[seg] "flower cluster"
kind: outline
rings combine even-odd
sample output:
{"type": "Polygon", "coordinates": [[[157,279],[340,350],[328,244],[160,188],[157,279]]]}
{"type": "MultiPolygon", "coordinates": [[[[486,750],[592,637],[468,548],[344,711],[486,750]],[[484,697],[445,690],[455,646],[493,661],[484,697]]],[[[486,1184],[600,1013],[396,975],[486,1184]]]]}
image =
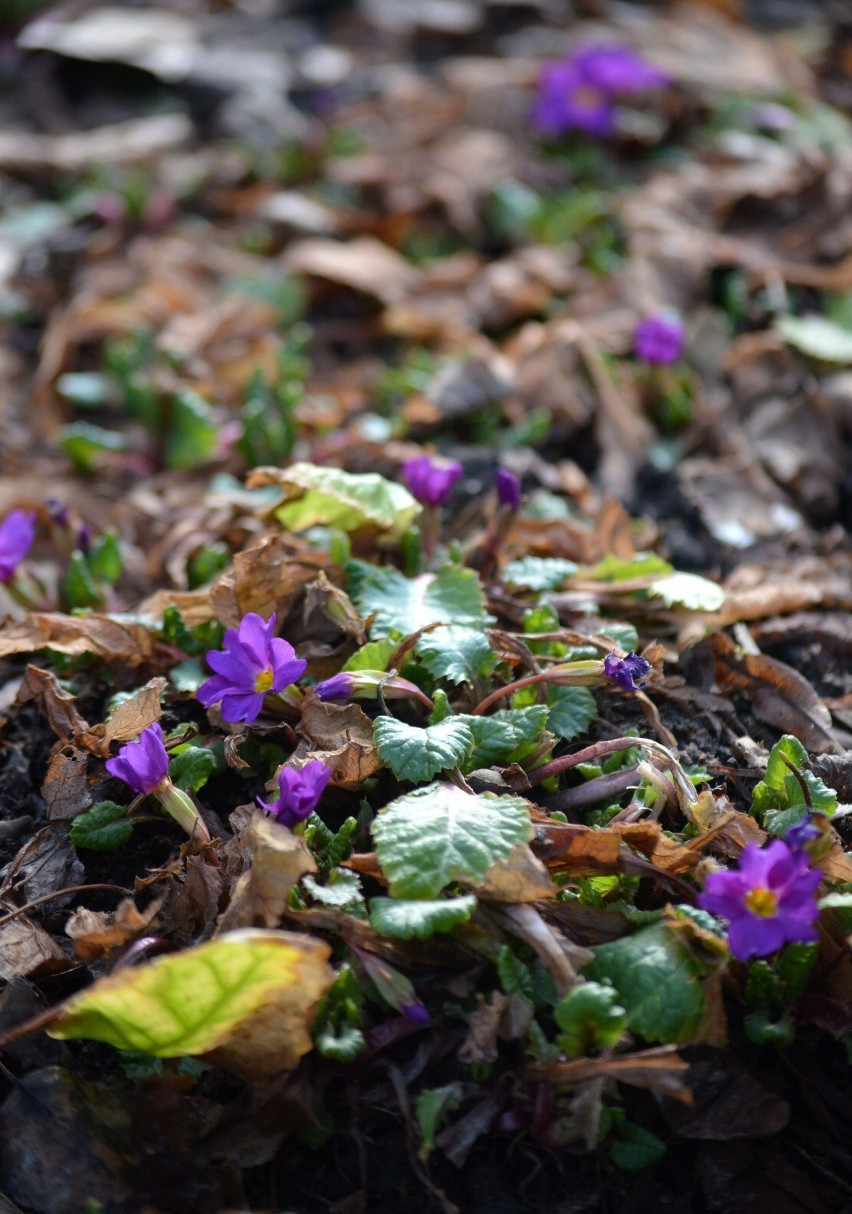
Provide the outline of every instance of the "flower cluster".
{"type": "Polygon", "coordinates": [[[659,313],[648,317],[638,323],[634,333],[634,351],[638,358],[650,364],[659,365],[667,365],[676,362],[683,353],[685,334],[685,326],[679,318],[669,313],[659,313]]]}
{"type": "Polygon", "coordinates": [[[14,575],[18,566],[31,548],[35,533],[35,513],[17,509],[7,515],[0,524],[0,582],[9,581],[14,575]]]}
{"type": "Polygon", "coordinates": [[[331,776],[331,770],[318,760],[312,760],[300,769],[282,766],[279,772],[279,796],[270,804],[258,798],[259,804],[281,824],[291,828],[306,820],[314,810],[331,776]]]}
{"type": "Polygon", "coordinates": [[[711,874],[697,902],[702,908],[729,920],[728,937],[731,953],[740,960],[769,955],[788,943],[814,941],[819,937],[815,926],[819,911],[815,895],[823,874],[810,867],[808,854],[777,838],[763,850],[752,842],[742,852],[738,870],[711,874]]]}
{"type": "Polygon", "coordinates": [[[252,723],[258,717],[267,693],[279,693],[302,676],[308,663],[296,657],[294,649],[287,641],[274,636],[275,620],[274,614],[266,621],[257,613],[249,613],[242,619],[237,630],[229,629],[224,635],[224,651],[207,651],[207,662],[216,674],[197,689],[197,698],[206,708],[220,701],[222,717],[227,721],[252,723]]]}
{"type": "Polygon", "coordinates": [[[551,64],[544,69],[539,82],[538,95],[532,117],[540,132],[549,137],[559,137],[574,129],[603,139],[615,131],[615,100],[619,97],[667,85],[669,77],[629,48],[616,45],[596,45],[583,48],[564,59],[551,64]]]}

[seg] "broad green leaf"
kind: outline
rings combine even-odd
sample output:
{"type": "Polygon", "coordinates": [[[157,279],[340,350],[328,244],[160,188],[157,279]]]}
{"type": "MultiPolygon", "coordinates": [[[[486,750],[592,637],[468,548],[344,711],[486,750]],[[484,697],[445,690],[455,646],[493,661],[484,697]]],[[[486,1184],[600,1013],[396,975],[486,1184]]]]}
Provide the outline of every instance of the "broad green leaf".
{"type": "Polygon", "coordinates": [[[618,581],[642,578],[655,574],[670,574],[674,572],[673,567],[664,559],[653,553],[641,552],[629,560],[610,554],[593,567],[583,571],[583,577],[599,581],[618,581]]]}
{"type": "Polygon", "coordinates": [[[621,648],[627,651],[637,651],[639,647],[639,639],[637,630],[633,625],[616,621],[602,621],[598,631],[600,635],[610,638],[621,648]]]}
{"type": "Polygon", "coordinates": [[[551,709],[546,705],[534,705],[529,707],[498,711],[488,716],[460,715],[455,718],[467,724],[474,738],[474,748],[467,760],[466,766],[469,771],[492,766],[499,763],[506,765],[519,759],[516,751],[529,748],[537,742],[546,726],[551,709]]]}
{"type": "Polygon", "coordinates": [[[416,899],[433,899],[451,882],[480,882],[493,863],[507,858],[515,844],[529,841],[534,833],[526,800],[516,796],[472,795],[451,784],[434,783],[398,798],[376,817],[372,829],[379,863],[390,884],[390,895],[395,898],[416,899]]]}
{"type": "MultiPolygon", "coordinates": [[[[785,735],[772,747],[764,779],[755,786],[752,797],[751,813],[762,821],[769,810],[780,811],[794,809],[802,811],[811,807],[830,816],[837,808],[837,794],[817,776],[807,769],[808,753],[800,741],[792,735],[785,735]],[[809,807],[801,783],[807,787],[810,799],[809,807]],[[788,764],[796,769],[797,775],[788,764]]],[[[776,818],[774,823],[778,833],[784,833],[794,821],[776,818]]]]}
{"type": "Polygon", "coordinates": [[[408,635],[436,623],[459,625],[474,628],[481,627],[487,620],[484,604],[484,590],[475,571],[447,564],[435,573],[425,573],[410,579],[392,567],[371,567],[358,579],[359,584],[351,590],[351,596],[362,616],[375,615],[370,631],[375,639],[394,633],[408,635]]]}
{"type": "Polygon", "coordinates": [[[697,611],[717,611],[725,601],[725,592],[718,584],[695,574],[677,572],[653,582],[648,588],[647,593],[652,597],[662,599],[667,606],[678,606],[697,611]]]}
{"type": "Polygon", "coordinates": [[[828,362],[846,365],[852,363],[852,332],[833,321],[818,315],[811,315],[804,317],[781,317],[776,324],[776,328],[784,340],[805,355],[828,362]]]}
{"type": "Polygon", "coordinates": [[[207,783],[217,766],[216,758],[212,751],[205,747],[188,746],[173,756],[169,764],[169,775],[175,785],[185,791],[198,792],[207,783]]]}
{"type": "Polygon", "coordinates": [[[460,1082],[454,1082],[442,1087],[424,1090],[418,1095],[415,1107],[415,1115],[422,1140],[421,1157],[426,1157],[433,1148],[435,1135],[443,1118],[459,1106],[464,1096],[464,1088],[460,1082]]]}
{"type": "Polygon", "coordinates": [[[375,898],[370,901],[369,908],[371,926],[380,934],[403,939],[426,939],[436,933],[447,933],[460,924],[468,921],[476,907],[476,898],[473,894],[446,900],[408,900],[392,898],[375,898]]]}
{"type": "Polygon", "coordinates": [[[69,833],[70,842],[77,847],[100,851],[113,851],[128,841],[132,834],[133,824],[126,816],[127,807],[108,800],[96,803],[87,811],[74,818],[69,833]]]}
{"type": "Polygon", "coordinates": [[[157,1057],[203,1055],[217,1050],[216,1062],[246,1077],[265,1076],[291,1067],[311,1048],[310,1023],[314,1006],[335,979],[328,962],[330,948],[323,942],[300,934],[269,930],[247,929],[224,934],[208,942],[105,977],[63,1004],[58,1019],[46,1031],[57,1039],[86,1038],[157,1057]]]}
{"type": "Polygon", "coordinates": [[[92,577],[98,581],[107,583],[111,585],[117,581],[123,572],[123,560],[117,535],[115,531],[109,530],[99,537],[93,544],[87,557],[87,561],[92,577]]]}
{"type": "Polygon", "coordinates": [[[699,1035],[704,1023],[706,1008],[699,978],[702,972],[699,964],[668,924],[658,922],[631,935],[596,948],[594,960],[584,968],[584,974],[597,981],[612,984],[627,1015],[627,1027],[650,1041],[673,1043],[690,1041],[699,1035]]]}
{"type": "Polygon", "coordinates": [[[565,581],[577,573],[578,567],[574,562],[560,558],[547,558],[528,556],[507,563],[500,573],[505,582],[534,591],[543,591],[556,590],[562,587],[565,581]]]}
{"type": "Polygon", "coordinates": [[[75,550],[69,555],[68,564],[60,584],[60,591],[63,605],[69,611],[100,606],[105,602],[103,594],[94,581],[87,561],[81,550],[75,550]]]}
{"type": "Polygon", "coordinates": [[[664,1142],[652,1132],[630,1121],[625,1121],[617,1127],[609,1143],[609,1155],[613,1164],[621,1170],[630,1173],[641,1172],[655,1165],[665,1156],[667,1148],[664,1142]]]}
{"type": "Polygon", "coordinates": [[[374,723],[374,739],[379,756],[398,778],[416,782],[428,780],[438,773],[461,764],[473,749],[474,739],[469,727],[458,718],[451,717],[437,724],[422,728],[410,725],[387,716],[380,716],[374,723]]]}
{"type": "Polygon", "coordinates": [[[390,638],[384,638],[380,640],[369,642],[360,648],[344,663],[342,670],[349,672],[363,670],[379,670],[386,671],[390,658],[396,647],[396,642],[390,638]]]}
{"type": "Polygon", "coordinates": [[[89,472],[97,464],[99,457],[107,453],[125,452],[129,447],[129,441],[123,434],[83,421],[76,421],[61,427],[57,435],[62,448],[78,472],[89,472]]]}
{"type": "Polygon", "coordinates": [[[420,637],[416,647],[417,654],[433,678],[448,678],[451,682],[472,685],[479,679],[490,675],[496,667],[497,659],[490,647],[487,636],[480,630],[455,624],[441,627],[420,637]]]}
{"type": "Polygon", "coordinates": [[[421,510],[420,505],[403,485],[388,480],[377,473],[349,473],[340,469],[303,462],[294,464],[283,470],[272,468],[257,469],[249,479],[249,484],[275,483],[283,490],[285,502],[275,510],[275,517],[288,531],[299,532],[320,525],[348,532],[371,526],[398,538],[408,529],[421,510]]]}
{"type": "Polygon", "coordinates": [[[165,442],[165,460],[170,469],[192,469],[213,458],[220,442],[220,432],[209,404],[195,392],[184,391],[176,394],[171,403],[169,427],[165,442]]]}
{"type": "Polygon", "coordinates": [[[571,1057],[580,1057],[594,1050],[614,1046],[620,1037],[626,1025],[627,1015],[625,1009],[619,1005],[618,996],[611,985],[589,981],[576,987],[555,1006],[554,1015],[557,1024],[562,1032],[557,1038],[557,1045],[571,1057]]]}
{"type": "Polygon", "coordinates": [[[354,908],[363,904],[360,876],[348,869],[334,868],[328,874],[325,883],[321,883],[309,873],[302,877],[301,884],[313,900],[321,904],[344,909],[354,908]]]}
{"type": "Polygon", "coordinates": [[[583,687],[556,687],[548,688],[549,714],[546,727],[552,732],[569,741],[585,731],[598,712],[595,698],[588,689],[583,687]]]}

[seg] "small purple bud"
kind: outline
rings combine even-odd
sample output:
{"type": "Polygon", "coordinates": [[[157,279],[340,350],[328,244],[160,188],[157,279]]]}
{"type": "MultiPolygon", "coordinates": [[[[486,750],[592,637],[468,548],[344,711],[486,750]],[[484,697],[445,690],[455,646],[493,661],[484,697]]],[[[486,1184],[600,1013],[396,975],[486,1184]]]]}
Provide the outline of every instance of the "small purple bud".
{"type": "Polygon", "coordinates": [[[67,504],[56,498],[49,498],[45,503],[51,522],[61,527],[68,527],[70,522],[69,509],[67,504]]]}
{"type": "Polygon", "coordinates": [[[423,456],[405,461],[403,465],[403,477],[410,492],[421,504],[431,507],[437,507],[443,505],[463,470],[462,464],[456,461],[440,462],[429,456],[423,456]]]}
{"type": "Polygon", "coordinates": [[[79,531],[77,539],[77,546],[84,556],[88,555],[91,549],[92,535],[92,529],[88,524],[84,524],[79,531]]]}
{"type": "Polygon", "coordinates": [[[810,814],[806,814],[801,820],[793,825],[784,835],[784,840],[791,849],[797,852],[806,851],[807,843],[821,836],[822,832],[810,814]]]}
{"type": "Polygon", "coordinates": [[[608,654],[604,660],[604,674],[617,686],[626,691],[636,691],[640,689],[651,664],[644,658],[631,651],[623,659],[614,652],[608,654]]]}
{"type": "Polygon", "coordinates": [[[674,363],[680,358],[684,348],[685,326],[679,318],[670,314],[659,313],[640,321],[635,330],[634,337],[634,352],[639,358],[648,363],[658,365],[666,365],[674,363]]]}
{"type": "Polygon", "coordinates": [[[521,488],[519,479],[515,474],[505,469],[501,468],[495,472],[495,483],[499,506],[505,508],[514,513],[519,509],[521,497],[521,488]]]}
{"type": "Polygon", "coordinates": [[[353,675],[343,672],[315,685],[314,694],[323,702],[348,699],[352,695],[354,684],[353,675]]]}
{"type": "Polygon", "coordinates": [[[431,1022],[431,1018],[427,1008],[418,999],[411,1003],[400,1004],[399,1009],[403,1016],[412,1023],[420,1025],[427,1025],[431,1022]]]}
{"type": "Polygon", "coordinates": [[[7,582],[13,577],[18,566],[32,546],[35,534],[35,513],[17,509],[7,515],[0,525],[0,582],[7,582]]]}
{"type": "Polygon", "coordinates": [[[332,774],[330,769],[318,760],[312,760],[300,769],[284,766],[279,770],[279,797],[270,804],[257,797],[259,804],[281,824],[291,828],[306,820],[316,807],[332,774]]]}

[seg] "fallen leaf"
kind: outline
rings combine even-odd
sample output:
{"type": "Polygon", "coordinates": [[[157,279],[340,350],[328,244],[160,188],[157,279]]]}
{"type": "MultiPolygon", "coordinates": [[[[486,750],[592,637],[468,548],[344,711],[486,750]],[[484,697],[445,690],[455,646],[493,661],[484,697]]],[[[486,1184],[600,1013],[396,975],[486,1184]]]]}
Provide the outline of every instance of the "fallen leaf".
{"type": "Polygon", "coordinates": [[[69,821],[90,807],[92,798],[88,785],[86,756],[72,746],[66,746],[52,754],[42,786],[41,792],[46,804],[48,820],[53,821],[69,821]]]}
{"type": "Polygon", "coordinates": [[[95,613],[82,616],[70,616],[59,613],[30,612],[23,621],[9,620],[0,623],[0,657],[33,652],[44,647],[69,656],[93,654],[109,664],[114,663],[134,669],[154,659],[157,643],[151,632],[138,622],[95,613]]]}
{"type": "Polygon", "coordinates": [[[237,883],[228,906],[222,915],[218,925],[218,934],[239,928],[253,926],[273,927],[278,925],[290,891],[306,873],[317,873],[317,866],[303,839],[262,811],[258,811],[252,819],[241,842],[250,859],[250,866],[237,883]]]}
{"type": "Polygon", "coordinates": [[[514,846],[506,859],[498,861],[490,866],[481,882],[474,883],[471,887],[479,897],[487,901],[516,903],[533,902],[553,896],[554,887],[544,864],[533,853],[528,844],[521,843],[514,846]]]}
{"type": "Polygon", "coordinates": [[[23,914],[0,925],[0,979],[9,982],[17,975],[35,979],[49,973],[69,968],[68,960],[56,941],[44,930],[23,914]]]}
{"type": "Polygon", "coordinates": [[[87,964],[109,956],[155,926],[163,898],[155,899],[141,912],[131,898],[122,900],[114,912],[100,912],[81,907],[74,911],[66,923],[65,933],[74,943],[75,955],[87,964]]]}
{"type": "Polygon", "coordinates": [[[635,1052],[606,1058],[584,1058],[550,1064],[534,1065],[528,1068],[527,1073],[531,1078],[542,1079],[552,1083],[580,1083],[595,1079],[607,1079],[646,1089],[688,1105],[692,1104],[692,1091],[684,1080],[690,1066],[678,1053],[675,1045],[665,1045],[635,1052]]]}
{"type": "Polygon", "coordinates": [[[16,704],[23,704],[35,700],[46,714],[51,727],[58,737],[63,741],[87,731],[89,727],[87,723],[79,714],[76,707],[76,697],[62,688],[54,674],[29,664],[27,668],[16,698],[16,704]]]}
{"type": "Polygon", "coordinates": [[[369,718],[357,704],[340,705],[321,701],[316,696],[306,697],[299,726],[303,739],[291,757],[290,764],[299,767],[313,760],[321,761],[332,770],[331,785],[347,790],[354,790],[383,766],[373,741],[373,724],[369,718]]]}
{"type": "Polygon", "coordinates": [[[160,697],[166,686],[166,678],[157,676],[117,706],[106,723],[94,727],[84,734],[78,741],[91,752],[101,758],[109,757],[111,743],[117,741],[122,742],[137,738],[144,729],[161,718],[162,712],[160,697]]]}

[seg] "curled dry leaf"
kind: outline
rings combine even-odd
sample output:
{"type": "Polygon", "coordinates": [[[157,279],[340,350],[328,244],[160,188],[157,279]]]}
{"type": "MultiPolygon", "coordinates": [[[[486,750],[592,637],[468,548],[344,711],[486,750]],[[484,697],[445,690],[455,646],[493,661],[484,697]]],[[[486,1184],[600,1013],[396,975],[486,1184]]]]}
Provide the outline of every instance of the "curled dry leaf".
{"type": "Polygon", "coordinates": [[[86,755],[72,746],[66,746],[58,750],[52,755],[40,793],[45,800],[48,819],[52,821],[69,821],[90,807],[92,799],[88,786],[86,755]]]}
{"type": "Polygon", "coordinates": [[[156,660],[157,642],[151,632],[138,622],[95,613],[82,616],[75,616],[46,612],[30,612],[23,621],[7,620],[0,625],[0,658],[46,648],[68,656],[95,655],[107,663],[135,668],[156,660]]]}
{"type": "Polygon", "coordinates": [[[531,1066],[527,1072],[530,1077],[554,1083],[580,1083],[603,1078],[646,1089],[688,1105],[692,1103],[692,1093],[685,1080],[690,1065],[679,1056],[675,1045],[666,1045],[608,1058],[581,1058],[563,1062],[531,1066]]]}
{"type": "Polygon", "coordinates": [[[289,892],[306,873],[316,873],[317,866],[304,840],[263,812],[259,810],[251,820],[242,842],[250,858],[250,867],[238,880],[229,903],[218,924],[219,933],[250,926],[274,927],[279,923],[289,892]]]}
{"type": "Polygon", "coordinates": [[[237,627],[243,616],[255,611],[265,619],[274,613],[280,625],[310,582],[315,580],[320,569],[328,569],[328,560],[315,553],[311,553],[288,537],[274,534],[266,537],[256,546],[236,555],[232,566],[214,584],[207,593],[210,609],[208,618],[217,618],[228,627],[237,627]]]}
{"type": "Polygon", "coordinates": [[[518,903],[533,902],[553,896],[554,888],[545,866],[533,853],[528,844],[520,843],[514,846],[506,859],[498,861],[487,870],[482,881],[472,886],[478,896],[487,901],[518,903]]]}
{"type": "Polygon", "coordinates": [[[362,237],[346,242],[328,238],[316,237],[298,241],[291,245],[283,260],[284,268],[290,272],[324,280],[372,297],[385,304],[392,304],[405,296],[415,288],[419,278],[417,270],[404,258],[393,249],[372,237],[362,237]]]}
{"type": "Polygon", "coordinates": [[[299,731],[307,739],[300,742],[292,757],[295,766],[300,767],[313,760],[319,760],[332,770],[331,785],[347,790],[353,790],[382,767],[373,740],[373,731],[371,719],[355,704],[341,705],[323,702],[312,696],[305,699],[299,731]]]}
{"type": "Polygon", "coordinates": [[[80,738],[80,743],[96,756],[103,758],[109,757],[111,742],[123,742],[137,738],[142,731],[163,716],[159,698],[166,686],[166,678],[157,676],[117,706],[106,723],[95,726],[80,738]]]}
{"type": "Polygon", "coordinates": [[[16,704],[23,704],[35,700],[47,717],[51,727],[58,737],[63,740],[88,732],[88,723],[78,714],[75,697],[63,689],[55,675],[30,664],[27,668],[16,698],[16,704]]]}
{"type": "Polygon", "coordinates": [[[154,899],[143,911],[139,911],[132,899],[126,898],[121,901],[114,912],[100,912],[81,907],[74,911],[67,921],[65,929],[66,935],[73,940],[76,957],[87,963],[109,956],[135,939],[149,931],[156,923],[159,910],[164,898],[154,899]]]}
{"type": "Polygon", "coordinates": [[[33,979],[49,973],[68,968],[68,960],[60,947],[50,935],[26,916],[21,915],[0,925],[0,979],[8,983],[18,975],[33,979]]]}

